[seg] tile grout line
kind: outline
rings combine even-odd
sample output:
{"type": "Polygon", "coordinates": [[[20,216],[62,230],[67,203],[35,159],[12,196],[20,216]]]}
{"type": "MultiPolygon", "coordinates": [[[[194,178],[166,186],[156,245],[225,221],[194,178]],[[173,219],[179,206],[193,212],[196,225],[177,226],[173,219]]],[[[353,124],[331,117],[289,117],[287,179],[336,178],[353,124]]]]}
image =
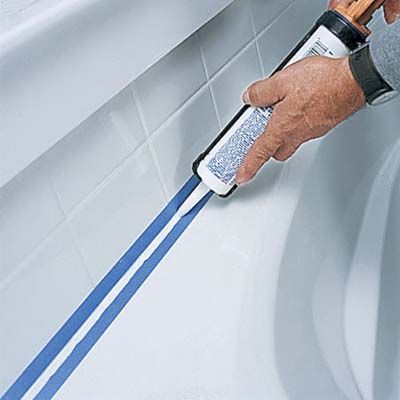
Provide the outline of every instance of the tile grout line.
{"type": "Polygon", "coordinates": [[[255,39],[253,38],[248,42],[232,57],[224,64],[222,68],[217,71],[210,79],[210,82],[212,82],[220,76],[228,67],[242,56],[250,47],[254,45],[255,39]]]}
{"type": "Polygon", "coordinates": [[[93,289],[97,284],[90,272],[90,270],[86,262],[80,247],[78,243],[78,241],[76,237],[75,231],[72,226],[69,218],[66,218],[66,222],[71,235],[72,241],[77,252],[84,266],[85,270],[92,285],[93,289]]]}
{"type": "Polygon", "coordinates": [[[109,173],[102,181],[98,183],[96,187],[92,190],[77,204],[69,211],[67,215],[67,219],[72,219],[81,209],[83,207],[96,196],[100,189],[104,188],[115,176],[118,173],[122,170],[135,154],[141,150],[147,144],[146,140],[140,144],[135,150],[122,160],[122,162],[109,173]]]}
{"type": "MultiPolygon", "coordinates": [[[[258,44],[257,40],[284,14],[287,10],[293,6],[295,0],[293,0],[277,14],[274,17],[259,33],[257,33],[251,11],[249,11],[252,25],[253,37],[240,48],[231,56],[227,59],[225,63],[215,71],[213,75],[208,77],[210,83],[226,69],[226,67],[239,57],[253,42],[258,49],[258,44]]],[[[261,66],[264,74],[265,75],[262,64],[260,59],[261,66]]],[[[207,69],[206,71],[207,75],[208,73],[207,69]]],[[[177,109],[174,113],[176,113],[177,109]]]]}
{"type": "Polygon", "coordinates": [[[46,180],[50,188],[52,193],[55,197],[58,206],[63,216],[62,220],[58,223],[49,231],[45,237],[40,240],[37,244],[29,253],[25,255],[21,262],[14,267],[12,272],[6,275],[0,282],[0,292],[6,290],[14,281],[27,267],[29,263],[44,247],[48,241],[52,239],[56,233],[60,231],[65,223],[70,231],[72,241],[74,248],[77,252],[80,259],[91,283],[94,284],[93,280],[90,275],[82,254],[76,243],[75,238],[71,229],[66,211],[61,202],[59,195],[55,189],[52,182],[46,174],[46,180]]]}
{"type": "MultiPolygon", "coordinates": [[[[68,213],[65,209],[60,198],[60,197],[51,180],[49,178],[49,182],[50,186],[56,197],[58,205],[60,208],[64,216],[64,220],[63,223],[67,224],[68,229],[71,236],[72,242],[74,246],[74,248],[78,254],[79,258],[80,259],[91,284],[93,288],[94,287],[96,283],[94,281],[91,275],[88,267],[82,253],[80,248],[77,243],[74,231],[72,228],[70,221],[68,217],[68,213]]],[[[53,235],[49,235],[45,237],[47,238],[53,235]]]]}
{"type": "Polygon", "coordinates": [[[227,59],[225,63],[216,70],[212,76],[210,76],[210,82],[211,82],[225,70],[227,66],[237,59],[243,52],[246,49],[253,43],[255,39],[254,36],[249,40],[240,48],[232,55],[227,59]]]}
{"type": "Polygon", "coordinates": [[[257,33],[255,39],[257,40],[274,24],[279,20],[281,16],[293,6],[295,2],[295,0],[292,0],[289,4],[276,15],[266,26],[257,33]]]}
{"type": "Polygon", "coordinates": [[[132,85],[129,85],[129,90],[131,91],[134,103],[138,112],[140,122],[145,132],[146,138],[145,143],[149,149],[152,160],[156,170],[159,183],[164,195],[164,201],[168,201],[169,198],[168,193],[162,178],[161,169],[154,149],[150,141],[151,134],[150,133],[144,117],[142,108],[140,103],[137,97],[137,94],[132,85]]]}
{"type": "Polygon", "coordinates": [[[149,129],[146,122],[143,114],[142,107],[138,98],[138,96],[135,89],[133,84],[135,81],[132,82],[132,83],[128,85],[128,90],[130,91],[132,98],[133,103],[137,109],[140,122],[141,125],[144,131],[146,138],[147,139],[151,138],[150,137],[149,129]]]}
{"type": "MultiPolygon", "coordinates": [[[[258,45],[257,41],[285,12],[293,6],[295,0],[293,0],[283,9],[257,34],[245,44],[234,54],[226,60],[226,61],[212,76],[208,76],[208,72],[206,68],[206,76],[209,79],[202,85],[189,97],[170,115],[155,130],[149,134],[149,138],[152,136],[163,127],[178,113],[188,104],[191,100],[195,96],[208,85],[211,87],[212,82],[219,76],[235,61],[250,47],[254,44],[258,45]]],[[[203,52],[200,44],[201,54],[203,59],[203,52]]],[[[261,62],[261,66],[263,70],[263,67],[261,62]]],[[[198,35],[198,31],[196,34],[198,35]]]]}
{"type": "Polygon", "coordinates": [[[206,75],[207,83],[211,97],[212,102],[214,110],[216,114],[219,127],[219,129],[222,129],[222,124],[220,116],[218,110],[215,98],[214,91],[211,84],[210,79],[209,73],[207,67],[203,50],[201,45],[201,41],[199,37],[198,33],[196,33],[196,36],[198,40],[200,53],[204,70],[206,75]]]}
{"type": "MultiPolygon", "coordinates": [[[[75,233],[71,225],[69,217],[67,212],[64,208],[61,201],[60,197],[58,193],[53,186],[52,182],[49,179],[49,183],[56,197],[59,206],[64,216],[64,220],[63,223],[66,223],[67,226],[71,237],[74,248],[77,252],[90,282],[91,282],[93,288],[95,285],[95,283],[91,275],[82,253],[80,247],[77,242],[75,235],[75,233]]],[[[52,235],[48,235],[49,238],[52,235]]]]}
{"type": "Polygon", "coordinates": [[[200,92],[208,87],[208,83],[206,80],[206,82],[202,84],[199,88],[195,90],[192,95],[187,98],[179,107],[179,108],[175,110],[172,114],[168,116],[166,120],[161,123],[159,127],[156,128],[153,132],[149,133],[149,139],[152,137],[163,128],[178,114],[182,111],[182,109],[186,107],[193,99],[193,98],[197,96],[200,92]]]}
{"type": "Polygon", "coordinates": [[[0,283],[0,292],[6,290],[15,280],[21,274],[27,269],[29,264],[31,260],[41,252],[45,247],[48,242],[53,238],[55,234],[59,233],[63,229],[63,225],[66,224],[70,232],[72,241],[74,248],[77,252],[79,257],[83,264],[85,271],[88,276],[90,283],[95,286],[97,284],[93,279],[90,274],[88,268],[80,251],[76,243],[75,237],[68,220],[68,215],[67,217],[64,213],[65,217],[61,222],[54,226],[45,238],[44,238],[36,245],[34,249],[29,252],[19,264],[15,267],[13,271],[4,278],[0,283]]]}
{"type": "Polygon", "coordinates": [[[61,230],[62,227],[66,220],[62,220],[62,221],[53,227],[45,238],[40,241],[23,259],[20,263],[15,266],[12,271],[3,278],[0,282],[0,292],[6,290],[14,281],[17,277],[27,269],[29,263],[32,259],[34,257],[42,250],[47,242],[52,238],[54,234],[61,230]]]}
{"type": "Polygon", "coordinates": [[[150,152],[152,160],[156,170],[158,179],[162,190],[164,195],[165,201],[167,201],[168,203],[169,198],[167,189],[163,181],[160,164],[159,164],[155,149],[150,141],[150,139],[148,139],[147,144],[147,146],[150,152]]]}
{"type": "MultiPolygon", "coordinates": [[[[92,189],[85,195],[74,205],[73,205],[69,211],[65,210],[63,206],[60,198],[51,181],[50,180],[50,185],[52,189],[55,193],[60,207],[65,217],[66,222],[70,222],[71,216],[72,216],[81,208],[82,204],[86,204],[88,200],[93,197],[93,193],[103,186],[109,182],[110,178],[114,176],[116,172],[123,168],[126,163],[130,160],[132,156],[142,148],[145,143],[147,139],[147,132],[144,125],[142,120],[140,120],[141,127],[144,132],[146,137],[143,141],[139,141],[139,143],[134,147],[127,141],[124,135],[120,135],[122,141],[125,145],[127,149],[127,154],[119,160],[119,161],[111,170],[108,174],[98,181],[92,189]]],[[[139,112],[137,103],[132,91],[132,88],[129,87],[130,100],[139,112]]],[[[90,116],[89,115],[88,119],[102,109],[106,105],[103,105],[90,116]]],[[[127,89],[127,87],[119,92],[113,97],[109,101],[109,102],[119,95],[122,91],[127,89]]],[[[129,130],[130,133],[135,133],[131,130],[129,130]]]]}
{"type": "MultiPolygon", "coordinates": [[[[171,114],[153,131],[151,133],[147,133],[149,138],[155,134],[175,117],[186,105],[192,101],[192,99],[208,86],[211,86],[212,82],[218,77],[249,48],[255,43],[255,38],[253,37],[242,47],[232,56],[228,59],[222,67],[218,70],[203,84],[189,97],[171,114]]],[[[260,32],[259,36],[263,32],[260,32]]]]}
{"type": "Polygon", "coordinates": [[[256,48],[258,61],[260,66],[263,78],[267,77],[266,76],[262,60],[261,56],[261,52],[259,46],[257,38],[257,34],[255,26],[255,24],[252,11],[250,10],[249,9],[251,25],[253,33],[253,36],[256,48]]]}
{"type": "MultiPolygon", "coordinates": [[[[136,144],[131,144],[129,140],[126,135],[122,134],[118,136],[120,136],[125,144],[128,150],[128,157],[136,151],[136,149],[143,143],[139,140],[136,144]]],[[[129,104],[132,105],[137,108],[136,100],[134,96],[133,91],[131,87],[131,84],[129,84],[123,88],[117,95],[113,97],[110,101],[125,91],[127,91],[127,93],[129,100],[129,104]]],[[[145,128],[144,127],[141,121],[139,121],[144,134],[146,136],[145,128]]],[[[134,134],[135,136],[135,131],[129,127],[128,129],[129,133],[134,134]]]]}

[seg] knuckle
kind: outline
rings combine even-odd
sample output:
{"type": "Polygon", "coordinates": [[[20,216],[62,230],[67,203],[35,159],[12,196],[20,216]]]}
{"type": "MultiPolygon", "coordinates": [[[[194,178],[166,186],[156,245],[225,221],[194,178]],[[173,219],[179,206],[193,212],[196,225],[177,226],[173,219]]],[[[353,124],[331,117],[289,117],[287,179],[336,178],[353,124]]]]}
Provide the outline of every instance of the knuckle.
{"type": "Polygon", "coordinates": [[[258,160],[263,161],[269,157],[271,153],[271,151],[270,147],[266,144],[257,144],[255,148],[255,158],[258,160]]]}
{"type": "Polygon", "coordinates": [[[282,144],[283,140],[279,137],[274,136],[274,135],[269,134],[265,136],[265,139],[262,145],[264,151],[270,155],[274,154],[279,148],[282,144]]]}
{"type": "Polygon", "coordinates": [[[276,160],[281,162],[286,161],[289,157],[289,155],[287,154],[276,154],[272,157],[276,160]]]}
{"type": "Polygon", "coordinates": [[[301,144],[286,143],[284,148],[279,149],[274,155],[273,158],[278,161],[287,161],[297,150],[300,145],[301,144]]]}
{"type": "Polygon", "coordinates": [[[261,95],[260,87],[261,85],[259,80],[249,87],[249,98],[252,103],[256,103],[260,101],[261,95]]]}

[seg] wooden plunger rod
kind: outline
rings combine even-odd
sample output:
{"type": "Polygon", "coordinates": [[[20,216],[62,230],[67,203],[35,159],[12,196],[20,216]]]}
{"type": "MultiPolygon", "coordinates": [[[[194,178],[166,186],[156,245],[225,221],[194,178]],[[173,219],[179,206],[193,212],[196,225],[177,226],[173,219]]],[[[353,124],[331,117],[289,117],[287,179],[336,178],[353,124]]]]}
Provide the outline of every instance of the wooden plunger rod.
{"type": "Polygon", "coordinates": [[[347,19],[361,31],[368,35],[372,32],[366,26],[370,21],[375,11],[377,10],[384,4],[385,0],[354,0],[350,5],[346,7],[342,5],[339,5],[334,9],[342,15],[347,19]]]}

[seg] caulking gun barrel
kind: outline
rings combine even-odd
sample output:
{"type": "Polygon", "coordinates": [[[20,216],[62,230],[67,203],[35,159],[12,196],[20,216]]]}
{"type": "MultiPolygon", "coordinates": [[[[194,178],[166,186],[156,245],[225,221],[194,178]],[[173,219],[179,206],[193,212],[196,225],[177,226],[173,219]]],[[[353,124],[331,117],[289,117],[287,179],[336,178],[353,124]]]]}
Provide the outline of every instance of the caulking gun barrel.
{"type": "MultiPolygon", "coordinates": [[[[211,190],[222,197],[226,197],[233,193],[237,187],[235,183],[236,174],[246,155],[255,141],[266,129],[273,111],[272,107],[256,108],[245,105],[239,111],[203,153],[193,162],[193,171],[211,190]]],[[[273,74],[281,70],[287,66],[303,58],[316,55],[320,55],[328,57],[343,57],[364,43],[370,33],[365,24],[370,21],[372,15],[382,4],[384,0],[356,0],[347,7],[339,6],[334,10],[327,11],[319,18],[311,29],[276,69],[273,74]]]]}

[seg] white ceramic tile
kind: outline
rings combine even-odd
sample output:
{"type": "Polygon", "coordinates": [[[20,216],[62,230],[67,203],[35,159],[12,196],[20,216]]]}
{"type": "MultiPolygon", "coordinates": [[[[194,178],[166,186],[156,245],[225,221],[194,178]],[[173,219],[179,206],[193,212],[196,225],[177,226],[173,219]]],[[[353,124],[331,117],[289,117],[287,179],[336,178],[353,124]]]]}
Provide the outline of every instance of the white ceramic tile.
{"type": "Polygon", "coordinates": [[[131,88],[128,86],[114,97],[99,110],[98,119],[112,132],[119,135],[127,144],[132,151],[136,149],[145,140],[146,136],[139,115],[131,88]]]}
{"type": "Polygon", "coordinates": [[[212,81],[212,87],[214,94],[218,113],[223,124],[226,124],[236,113],[242,107],[242,92],[254,81],[261,78],[262,74],[255,44],[251,44],[230,63],[222,70],[215,77],[212,81]]]}
{"type": "Polygon", "coordinates": [[[320,0],[298,0],[286,11],[262,34],[258,40],[262,61],[265,73],[269,75],[281,62],[290,52],[298,42],[311,28],[316,20],[326,8],[326,4],[320,0]]]}
{"type": "Polygon", "coordinates": [[[252,15],[256,31],[258,33],[263,29],[269,25],[273,20],[279,16],[279,14],[294,0],[249,0],[252,15]]]}
{"type": "Polygon", "coordinates": [[[207,146],[217,134],[219,128],[209,89],[206,87],[197,94],[177,113],[151,137],[150,142],[155,150],[156,157],[160,168],[164,185],[170,197],[179,189],[187,178],[192,174],[191,165],[194,160],[207,146]]]}
{"type": "Polygon", "coordinates": [[[199,44],[196,36],[192,36],[162,59],[136,80],[132,85],[139,102],[141,106],[146,126],[150,132],[154,131],[164,121],[198,89],[205,83],[206,79],[204,68],[202,62],[199,44]]]}
{"type": "Polygon", "coordinates": [[[0,280],[2,279],[53,230],[64,218],[55,193],[51,188],[43,163],[39,160],[26,169],[0,190],[0,280]]]}
{"type": "Polygon", "coordinates": [[[92,286],[89,276],[73,243],[71,234],[64,222],[25,262],[9,284],[0,289],[0,343],[2,355],[0,366],[0,394],[4,391],[34,357],[75,309],[89,292],[92,286]]]}
{"type": "Polygon", "coordinates": [[[85,197],[120,164],[126,159],[131,151],[144,141],[145,135],[141,126],[130,87],[119,94],[97,112],[90,117],[46,154],[52,184],[59,197],[63,209],[68,212],[85,197]]]}
{"type": "Polygon", "coordinates": [[[103,184],[76,210],[70,220],[71,226],[88,268],[94,281],[98,281],[113,265],[123,254],[148,224],[158,213],[165,203],[165,199],[150,152],[147,145],[143,145],[103,184]]]}
{"type": "Polygon", "coordinates": [[[246,0],[238,0],[234,2],[207,24],[199,31],[200,44],[204,55],[207,71],[210,77],[251,40],[253,37],[249,7],[246,0]]]}

